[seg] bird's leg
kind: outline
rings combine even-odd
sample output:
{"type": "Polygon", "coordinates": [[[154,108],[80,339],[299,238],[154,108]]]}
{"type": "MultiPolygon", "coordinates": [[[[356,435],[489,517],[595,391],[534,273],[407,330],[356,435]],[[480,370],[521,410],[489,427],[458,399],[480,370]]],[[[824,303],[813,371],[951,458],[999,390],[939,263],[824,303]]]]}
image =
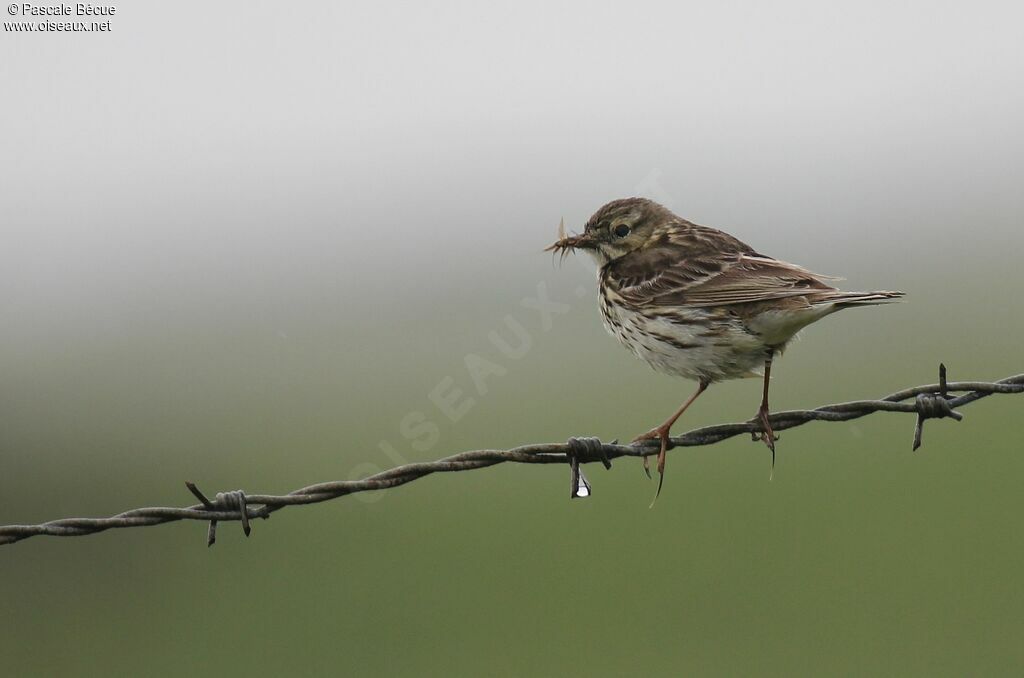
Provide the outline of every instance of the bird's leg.
{"type": "Polygon", "coordinates": [[[763,396],[761,404],[755,417],[761,425],[762,431],[760,434],[752,433],[752,437],[755,441],[760,440],[766,444],[772,453],[772,471],[774,470],[775,458],[775,441],[779,439],[774,433],[769,420],[769,409],[768,398],[771,368],[773,357],[773,351],[769,351],[765,361],[763,388],[763,396]]]}
{"type": "MultiPolygon", "coordinates": [[[[671,427],[686,410],[709,385],[709,381],[701,380],[695,393],[688,398],[677,411],[662,424],[635,438],[632,442],[637,442],[656,439],[660,441],[660,451],[658,455],[657,468],[660,477],[655,501],[660,494],[664,476],[664,470],[669,440],[669,435],[671,427]]],[[[649,474],[649,463],[647,455],[643,456],[644,469],[649,474]]]]}

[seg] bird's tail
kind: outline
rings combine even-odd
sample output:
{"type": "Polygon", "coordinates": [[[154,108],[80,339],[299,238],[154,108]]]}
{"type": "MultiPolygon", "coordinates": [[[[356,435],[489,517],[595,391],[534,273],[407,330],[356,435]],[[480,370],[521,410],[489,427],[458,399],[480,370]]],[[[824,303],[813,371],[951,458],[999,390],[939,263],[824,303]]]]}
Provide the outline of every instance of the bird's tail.
{"type": "Polygon", "coordinates": [[[837,308],[845,308],[863,305],[872,305],[890,303],[898,300],[906,294],[900,291],[876,291],[872,292],[837,292],[820,301],[835,304],[837,308]]]}

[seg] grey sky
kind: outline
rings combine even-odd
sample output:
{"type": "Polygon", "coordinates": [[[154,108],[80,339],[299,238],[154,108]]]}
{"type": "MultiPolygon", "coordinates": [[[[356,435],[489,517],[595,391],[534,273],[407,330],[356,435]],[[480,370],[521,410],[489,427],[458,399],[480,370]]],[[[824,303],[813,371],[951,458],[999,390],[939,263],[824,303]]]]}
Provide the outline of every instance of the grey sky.
{"type": "Polygon", "coordinates": [[[968,220],[980,237],[1018,244],[1024,144],[1024,63],[1019,32],[1024,13],[1016,3],[583,3],[324,3],[300,5],[258,2],[120,5],[109,34],[4,34],[1,41],[4,146],[0,175],[5,207],[0,280],[24,323],[90,306],[203,304],[222,294],[226,303],[246,305],[319,293],[336,296],[370,280],[380,301],[430,281],[442,287],[487,275],[534,277],[549,261],[539,254],[562,215],[575,227],[604,201],[629,194],[655,175],[674,209],[691,219],[731,230],[765,251],[850,275],[867,259],[902,261],[921,232],[948,232],[968,220]]]}

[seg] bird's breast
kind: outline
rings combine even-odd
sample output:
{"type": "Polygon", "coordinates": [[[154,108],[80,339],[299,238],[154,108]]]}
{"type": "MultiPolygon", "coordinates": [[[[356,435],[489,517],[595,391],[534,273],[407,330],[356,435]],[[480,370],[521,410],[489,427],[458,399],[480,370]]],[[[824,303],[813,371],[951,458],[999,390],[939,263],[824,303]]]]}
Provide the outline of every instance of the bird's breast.
{"type": "Polygon", "coordinates": [[[752,375],[763,363],[767,347],[761,339],[749,331],[739,319],[720,309],[673,307],[635,308],[627,304],[609,287],[601,286],[599,306],[606,329],[634,354],[659,372],[690,379],[715,381],[752,375]]]}

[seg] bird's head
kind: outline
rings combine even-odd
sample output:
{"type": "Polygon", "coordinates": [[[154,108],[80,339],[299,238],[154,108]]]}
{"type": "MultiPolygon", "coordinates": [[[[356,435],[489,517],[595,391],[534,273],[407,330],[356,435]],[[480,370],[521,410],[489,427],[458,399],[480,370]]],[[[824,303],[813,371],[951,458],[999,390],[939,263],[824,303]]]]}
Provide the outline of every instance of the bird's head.
{"type": "Polygon", "coordinates": [[[601,207],[586,223],[583,233],[576,235],[567,235],[560,229],[560,239],[545,249],[564,255],[577,250],[585,250],[602,266],[631,252],[642,248],[654,237],[658,228],[675,217],[671,212],[659,204],[645,198],[626,198],[610,202],[601,207]]]}

